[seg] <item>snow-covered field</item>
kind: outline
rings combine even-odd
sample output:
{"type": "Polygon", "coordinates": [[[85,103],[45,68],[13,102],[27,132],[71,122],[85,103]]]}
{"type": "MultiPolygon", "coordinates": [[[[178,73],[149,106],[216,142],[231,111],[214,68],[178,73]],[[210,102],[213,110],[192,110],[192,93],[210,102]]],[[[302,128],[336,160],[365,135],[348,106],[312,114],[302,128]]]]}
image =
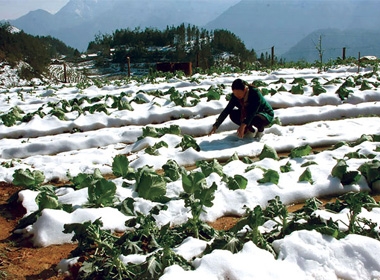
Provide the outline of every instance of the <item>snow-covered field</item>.
{"type": "MultiPolygon", "coordinates": [[[[119,155],[126,155],[130,167],[135,170],[148,166],[157,171],[171,159],[181,166],[191,166],[202,161],[215,160],[223,165],[223,172],[230,177],[241,175],[248,181],[244,189],[229,189],[220,174],[213,172],[206,177],[207,185],[217,184],[212,207],[205,207],[200,220],[210,222],[226,215],[244,216],[246,208],[253,209],[258,205],[264,208],[277,195],[284,204],[302,202],[311,198],[355,192],[371,192],[376,185],[368,182],[364,174],[358,172],[357,180],[344,185],[341,179],[331,174],[339,159],[343,159],[348,171],[357,171],[363,163],[379,161],[380,110],[379,73],[367,68],[357,73],[357,67],[343,66],[320,73],[315,69],[281,69],[270,72],[255,72],[206,76],[196,75],[189,77],[157,78],[153,81],[122,80],[77,88],[76,84],[23,84],[7,86],[0,87],[0,113],[3,117],[17,107],[21,116],[32,115],[28,122],[17,121],[9,127],[0,121],[0,150],[1,154],[0,181],[13,182],[15,170],[41,171],[44,175],[44,183],[55,181],[66,181],[79,174],[113,174],[113,160],[119,155]],[[236,136],[236,126],[227,118],[215,135],[207,136],[216,118],[226,104],[232,81],[239,77],[249,82],[261,81],[260,89],[268,93],[265,97],[275,109],[276,123],[266,129],[261,140],[248,136],[241,139],[236,136]],[[339,143],[343,144],[330,149],[297,157],[288,156],[292,150],[301,147],[331,147],[339,143]],[[163,133],[161,137],[142,137],[144,129],[153,128],[158,130],[178,126],[182,134],[163,133]],[[184,135],[190,135],[200,149],[184,149],[180,145],[184,135]],[[268,170],[276,171],[279,177],[277,182],[259,182],[268,170]],[[258,157],[268,146],[282,156],[277,159],[258,157]],[[222,94],[218,100],[207,100],[213,91],[222,94]],[[310,176],[308,181],[299,179],[306,170],[310,176]],[[174,102],[173,92],[180,96],[181,104],[174,102]],[[116,105],[128,103],[133,108],[122,109],[116,105]],[[289,165],[290,169],[285,173],[281,167],[289,165]],[[147,147],[153,147],[154,153],[147,153],[147,147]],[[242,159],[248,158],[256,159],[253,163],[242,159]],[[317,85],[325,91],[317,93],[317,85]],[[154,146],[161,141],[167,145],[154,146]],[[77,99],[76,104],[67,102],[77,99]],[[355,153],[360,156],[346,157],[355,153]]],[[[380,279],[380,242],[376,239],[351,233],[340,240],[313,230],[299,230],[273,242],[276,257],[268,251],[260,248],[249,240],[237,254],[226,250],[216,250],[200,256],[210,241],[189,237],[173,250],[191,262],[195,270],[187,271],[177,265],[167,267],[162,279],[275,279],[380,279]]],[[[44,209],[35,222],[16,232],[33,240],[34,246],[46,246],[71,242],[72,234],[63,233],[64,224],[81,223],[101,217],[104,228],[114,231],[127,231],[125,222],[131,218],[113,207],[87,208],[88,188],[75,190],[71,185],[54,190],[59,202],[72,205],[74,210],[70,213],[57,209],[44,209]]],[[[193,214],[180,195],[183,191],[182,179],[178,179],[166,184],[167,208],[154,216],[159,227],[169,223],[174,226],[185,223],[193,214]]],[[[142,198],[136,190],[136,182],[118,177],[111,180],[116,186],[115,205],[129,197],[134,198],[134,209],[146,215],[158,203],[142,198]]],[[[38,210],[36,200],[39,190],[24,190],[19,193],[19,198],[29,215],[38,210]]],[[[339,222],[341,231],[346,231],[350,216],[345,209],[340,214],[318,209],[316,215],[339,222]]],[[[359,215],[376,223],[380,222],[380,210],[376,207],[370,211],[364,210],[359,215]]],[[[131,254],[120,258],[125,263],[143,263],[146,256],[131,254]]],[[[269,231],[273,226],[266,223],[259,230],[269,231]]],[[[62,270],[69,261],[62,260],[62,270]]],[[[200,171],[199,167],[192,172],[200,171]]]]}

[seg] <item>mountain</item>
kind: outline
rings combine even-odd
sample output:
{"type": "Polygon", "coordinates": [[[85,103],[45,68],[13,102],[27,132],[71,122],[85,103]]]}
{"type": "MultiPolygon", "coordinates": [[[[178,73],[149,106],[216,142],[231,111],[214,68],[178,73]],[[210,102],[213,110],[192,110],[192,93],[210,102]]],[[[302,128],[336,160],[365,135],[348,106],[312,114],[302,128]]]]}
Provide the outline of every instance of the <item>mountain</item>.
{"type": "Polygon", "coordinates": [[[314,31],[299,42],[288,51],[280,56],[286,60],[284,61],[293,61],[304,60],[310,62],[319,61],[319,54],[316,46],[319,46],[319,41],[321,38],[321,45],[323,53],[323,62],[326,62],[330,59],[335,59],[343,56],[343,48],[347,48],[345,53],[346,57],[353,57],[357,58],[360,52],[360,57],[368,55],[380,57],[380,34],[380,30],[349,29],[344,31],[336,29],[323,29],[314,31]]]}
{"type": "Polygon", "coordinates": [[[184,23],[199,26],[203,26],[209,21],[215,18],[240,0],[166,0],[162,1],[142,0],[71,0],[59,11],[53,15],[45,11],[39,10],[31,12],[26,15],[15,20],[9,21],[12,25],[17,27],[32,35],[50,35],[81,51],[86,49],[89,42],[94,40],[96,35],[110,33],[117,29],[134,29],[138,27],[144,29],[147,27],[162,29],[168,26],[176,26],[184,23]]]}
{"type": "Polygon", "coordinates": [[[51,28],[51,24],[54,20],[54,16],[45,10],[40,9],[28,13],[27,15],[13,21],[9,21],[11,25],[23,30],[27,33],[31,34],[32,35],[49,35],[49,31],[51,28]],[[38,33],[34,32],[35,28],[38,28],[38,33]]]}
{"type": "MultiPolygon", "coordinates": [[[[272,45],[274,46],[276,56],[280,56],[314,31],[322,29],[338,29],[343,31],[352,29],[373,30],[377,30],[380,25],[380,18],[377,13],[380,9],[380,1],[376,0],[310,0],[306,1],[302,0],[242,0],[213,20],[208,23],[205,27],[208,29],[226,29],[234,33],[243,40],[248,49],[254,49],[258,54],[267,52],[270,53],[272,45]]],[[[343,46],[337,43],[336,47],[340,48],[343,46]]],[[[352,45],[346,45],[348,48],[352,45]]]]}
{"type": "Polygon", "coordinates": [[[117,29],[130,29],[150,27],[159,29],[163,29],[169,26],[177,26],[183,23],[199,26],[210,30],[225,29],[230,31],[242,39],[248,49],[254,49],[258,55],[271,52],[271,47],[275,46],[275,55],[279,58],[284,57],[288,61],[302,59],[309,56],[314,62],[314,57],[316,37],[322,36],[324,46],[329,49],[335,48],[339,54],[326,50],[325,57],[335,58],[341,55],[341,49],[346,46],[348,51],[354,52],[353,56],[357,55],[356,50],[360,49],[361,39],[350,30],[357,30],[368,35],[364,36],[366,44],[361,46],[367,48],[369,54],[376,40],[368,40],[380,25],[380,18],[378,14],[380,7],[380,1],[376,0],[228,0],[164,0],[160,1],[146,0],[70,0],[63,8],[54,15],[42,10],[37,10],[10,22],[14,26],[32,35],[50,35],[81,51],[86,50],[89,42],[94,40],[97,34],[110,34],[117,29]],[[330,38],[330,31],[326,33],[328,29],[338,31],[330,38]],[[321,34],[319,30],[325,30],[325,34],[321,34]],[[353,36],[348,39],[343,36],[353,36]]]}

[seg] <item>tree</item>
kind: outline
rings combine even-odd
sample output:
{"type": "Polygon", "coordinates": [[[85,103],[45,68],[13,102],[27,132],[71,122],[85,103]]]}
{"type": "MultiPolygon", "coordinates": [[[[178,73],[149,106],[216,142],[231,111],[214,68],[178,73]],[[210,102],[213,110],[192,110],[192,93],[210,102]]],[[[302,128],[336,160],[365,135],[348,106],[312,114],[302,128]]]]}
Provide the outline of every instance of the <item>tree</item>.
{"type": "Polygon", "coordinates": [[[217,57],[224,53],[230,53],[231,57],[228,62],[232,65],[242,67],[246,64],[256,62],[256,55],[254,51],[247,50],[244,44],[236,35],[229,31],[225,30],[220,30],[210,31],[189,25],[182,24],[176,27],[174,26],[168,27],[162,31],[150,28],[129,30],[117,30],[111,35],[97,35],[94,41],[89,43],[88,51],[101,51],[105,54],[104,50],[112,48],[125,50],[125,52],[118,53],[113,57],[113,61],[119,63],[123,61],[125,56],[131,57],[134,62],[145,63],[152,63],[160,61],[173,62],[191,62],[197,67],[207,69],[214,66],[217,57]],[[170,48],[160,52],[156,48],[170,46],[170,48]]]}
{"type": "Polygon", "coordinates": [[[323,66],[323,56],[324,50],[322,48],[322,35],[319,36],[319,41],[317,45],[313,40],[313,42],[318,52],[320,61],[319,64],[319,70],[321,73],[323,66]]]}
{"type": "Polygon", "coordinates": [[[49,36],[45,37],[35,36],[29,35],[22,31],[14,32],[12,26],[8,23],[0,23],[0,60],[8,62],[12,67],[23,61],[28,63],[30,67],[23,67],[20,72],[20,78],[29,79],[36,77],[40,77],[46,70],[52,58],[58,57],[61,55],[72,56],[76,53],[74,49],[66,46],[63,42],[49,36]]]}

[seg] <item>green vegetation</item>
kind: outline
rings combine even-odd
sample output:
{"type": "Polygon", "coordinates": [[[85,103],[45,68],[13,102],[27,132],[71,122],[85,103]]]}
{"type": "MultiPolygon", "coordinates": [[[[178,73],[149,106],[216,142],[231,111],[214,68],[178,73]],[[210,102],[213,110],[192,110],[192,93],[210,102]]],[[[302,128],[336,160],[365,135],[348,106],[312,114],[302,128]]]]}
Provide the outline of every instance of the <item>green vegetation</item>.
{"type": "Polygon", "coordinates": [[[67,46],[62,42],[50,36],[32,36],[22,31],[18,32],[11,32],[12,28],[9,23],[0,23],[0,62],[6,61],[8,63],[14,68],[21,61],[25,62],[31,67],[22,66],[19,74],[21,78],[28,79],[39,77],[43,74],[53,58],[57,58],[63,55],[70,57],[74,57],[75,55],[79,55],[79,52],[67,46]]]}
{"type": "MultiPolygon", "coordinates": [[[[143,214],[134,209],[135,197],[131,195],[120,202],[115,181],[104,178],[98,168],[91,174],[81,173],[74,177],[69,177],[71,182],[64,187],[76,189],[87,188],[88,200],[79,207],[87,208],[114,207],[127,216],[125,223],[126,231],[121,235],[117,235],[108,230],[104,230],[100,219],[81,223],[65,224],[64,233],[74,233],[72,240],[78,242],[77,248],[71,253],[73,257],[82,257],[78,279],[92,279],[96,277],[104,279],[157,279],[162,275],[166,267],[176,264],[187,270],[194,269],[191,261],[187,261],[172,249],[183,243],[186,238],[197,238],[208,242],[206,249],[198,256],[201,257],[216,249],[229,250],[234,253],[240,251],[246,242],[251,241],[259,247],[276,255],[272,246],[273,242],[298,230],[313,230],[337,238],[343,238],[351,233],[363,235],[380,240],[377,224],[359,217],[360,211],[364,208],[369,210],[380,206],[366,193],[348,193],[338,198],[335,203],[327,204],[324,208],[337,213],[345,208],[349,208],[349,218],[347,222],[347,229],[342,229],[337,222],[323,219],[315,214],[315,210],[322,209],[321,202],[313,197],[299,210],[291,214],[277,196],[271,199],[265,207],[258,205],[253,208],[245,208],[245,213],[234,227],[228,230],[216,230],[200,219],[201,215],[216,203],[217,183],[208,181],[208,175],[220,176],[221,180],[229,190],[239,192],[249,188],[250,183],[243,174],[228,175],[224,173],[222,164],[216,160],[196,162],[197,170],[187,171],[172,159],[162,166],[163,173],[157,172],[147,165],[136,170],[131,167],[128,158],[124,155],[114,156],[112,167],[113,175],[118,180],[123,180],[120,187],[137,194],[139,198],[151,201],[154,206],[148,213],[143,214]],[[168,204],[181,199],[189,214],[188,220],[179,225],[157,225],[156,218],[160,211],[165,211],[168,204]],[[139,254],[145,257],[140,263],[124,263],[119,255],[139,254]],[[178,181],[181,187],[176,194],[167,194],[168,184],[178,181]],[[261,228],[268,222],[274,226],[265,232],[261,228]]],[[[15,107],[0,116],[5,125],[17,125],[24,121],[30,120],[30,116],[37,114],[43,118],[47,113],[64,119],[66,113],[77,112],[77,116],[99,112],[108,113],[113,110],[133,110],[132,103],[147,103],[147,96],[166,96],[167,100],[178,106],[193,106],[202,98],[208,101],[221,99],[223,85],[206,89],[181,93],[174,88],[163,91],[141,92],[134,98],[123,92],[117,97],[107,95],[90,98],[85,97],[51,102],[46,106],[27,116],[19,108],[15,107]]],[[[75,206],[59,203],[56,186],[44,185],[45,177],[39,170],[17,169],[13,176],[12,184],[38,192],[35,199],[38,209],[21,220],[15,229],[22,229],[36,222],[44,209],[60,209],[70,213],[75,206]]],[[[340,181],[343,186],[357,183],[359,179],[366,180],[370,188],[375,188],[380,180],[380,163],[374,156],[357,149],[343,155],[331,169],[331,177],[340,181]],[[349,170],[348,159],[362,159],[367,160],[354,170],[349,170]]],[[[252,183],[267,185],[279,183],[284,173],[296,170],[298,164],[302,167],[296,175],[299,182],[312,185],[316,179],[310,166],[317,163],[306,159],[313,152],[309,144],[291,149],[287,163],[281,166],[279,171],[262,167],[259,162],[252,162],[247,159],[242,159],[248,166],[244,173],[256,168],[262,171],[262,178],[252,183]],[[301,164],[298,159],[303,157],[307,161],[301,164]]],[[[180,152],[190,148],[196,152],[201,150],[194,138],[189,135],[182,135],[180,127],[176,125],[160,128],[148,126],[142,128],[142,136],[136,141],[143,141],[147,137],[159,139],[144,150],[153,156],[170,145],[164,141],[165,135],[172,134],[182,138],[177,147],[180,152]]],[[[359,75],[340,80],[326,81],[321,87],[330,84],[341,85],[345,87],[361,87],[367,78],[359,75]]],[[[355,141],[338,143],[334,149],[344,145],[354,147],[366,141],[379,142],[380,135],[363,135],[355,141]]],[[[271,146],[264,145],[258,159],[280,160],[278,154],[271,146]]],[[[292,85],[305,85],[305,79],[293,79],[292,85]]],[[[264,88],[270,85],[258,81],[252,81],[257,85],[264,88]]],[[[240,159],[235,153],[227,162],[240,159]]],[[[103,87],[105,82],[98,80],[96,86],[103,87]]],[[[278,84],[285,84],[286,80],[279,80],[278,84]]],[[[319,83],[314,79],[313,84],[319,83]]]]}
{"type": "Polygon", "coordinates": [[[247,50],[243,42],[234,34],[226,30],[218,30],[210,31],[193,26],[182,24],[176,27],[168,27],[162,31],[152,28],[147,28],[144,30],[137,28],[133,30],[127,29],[122,29],[114,31],[112,35],[109,34],[97,35],[94,41],[90,42],[88,46],[88,52],[98,52],[102,53],[102,57],[98,61],[99,66],[103,64],[111,57],[114,63],[126,63],[127,57],[130,57],[136,63],[175,62],[191,62],[195,68],[206,69],[220,65],[220,57],[224,54],[231,55],[223,62],[235,67],[245,68],[245,65],[254,63],[257,59],[256,54],[253,50],[247,50]],[[112,49],[116,50],[112,55],[110,51],[112,49]]]}
{"type": "MultiPolygon", "coordinates": [[[[302,61],[292,61],[288,62],[266,53],[257,54],[254,49],[248,50],[240,38],[228,30],[220,29],[210,31],[190,25],[181,24],[177,27],[173,26],[160,30],[153,28],[139,29],[117,29],[111,34],[98,34],[88,45],[87,53],[96,54],[95,61],[95,66],[98,71],[106,73],[112,69],[118,73],[113,64],[118,64],[120,73],[125,73],[128,56],[132,64],[138,65],[148,72],[147,76],[141,77],[141,81],[148,80],[153,83],[161,76],[171,77],[175,75],[179,77],[185,75],[181,70],[174,73],[163,73],[155,70],[155,62],[191,62],[193,73],[209,74],[236,73],[252,70],[258,70],[269,71],[280,67],[301,69],[315,67],[326,69],[339,65],[348,65],[364,67],[369,66],[373,67],[374,73],[378,68],[378,61],[360,61],[359,66],[357,60],[353,58],[330,60],[322,65],[319,60],[313,63],[302,61]]],[[[76,63],[80,61],[79,57],[80,53],[57,39],[47,36],[33,36],[22,32],[12,32],[12,27],[7,23],[2,23],[0,27],[0,62],[7,62],[14,68],[18,66],[19,76],[24,79],[41,78],[53,59],[57,59],[76,63]],[[23,66],[20,62],[27,62],[23,66]]],[[[101,80],[84,81],[83,77],[89,75],[89,70],[84,68],[80,81],[83,88],[90,83],[97,84],[101,80]]],[[[297,81],[293,86],[291,92],[295,94],[303,94],[303,82],[297,81]]],[[[337,92],[344,100],[350,91],[348,84],[342,86],[337,92]]],[[[313,87],[313,94],[317,95],[326,92],[322,85],[316,82],[313,87]]],[[[372,87],[367,81],[360,84],[362,91],[372,87]]],[[[209,93],[209,99],[218,98],[217,90],[209,93]]],[[[77,78],[78,74],[70,68],[67,74],[77,78]]],[[[282,90],[281,86],[278,91],[282,90]]]]}
{"type": "MultiPolygon", "coordinates": [[[[172,87],[165,91],[158,90],[148,91],[140,91],[133,99],[129,93],[121,92],[118,96],[108,95],[91,98],[85,96],[76,98],[69,100],[64,99],[56,102],[49,102],[46,106],[42,106],[36,110],[26,114],[17,106],[12,107],[6,112],[0,112],[0,122],[9,127],[28,122],[37,115],[41,118],[48,116],[54,116],[61,120],[67,120],[67,114],[75,112],[77,118],[82,115],[91,114],[98,112],[109,114],[116,110],[125,110],[134,111],[134,103],[139,104],[148,103],[147,99],[144,95],[159,97],[166,97],[177,106],[186,107],[193,107],[202,102],[207,102],[224,98],[227,100],[231,97],[223,92],[225,85],[221,84],[216,86],[211,86],[207,89],[198,89],[190,91],[179,92],[176,88],[172,87]]],[[[371,72],[368,76],[359,74],[350,76],[345,79],[339,80],[334,79],[325,81],[323,84],[316,79],[312,81],[312,85],[318,85],[318,89],[313,89],[313,96],[315,96],[327,90],[323,87],[331,84],[340,85],[336,93],[339,98],[343,100],[347,99],[352,90],[346,88],[353,88],[357,87],[362,90],[375,89],[379,87],[380,83],[377,81],[370,81],[369,77],[379,75],[371,72]],[[366,85],[364,89],[362,84],[366,85]]],[[[143,133],[139,139],[149,136],[158,138],[167,133],[179,135],[180,133],[179,127],[172,126],[169,128],[154,128],[149,126],[143,129],[143,133]]],[[[274,95],[278,92],[283,91],[287,91],[284,86],[287,81],[280,81],[276,82],[276,88],[269,88],[269,85],[258,80],[250,82],[262,91],[264,95],[274,95]]],[[[79,83],[75,86],[79,89],[87,87],[93,84],[100,88],[111,84],[115,84],[119,86],[130,83],[133,79],[128,79],[115,82],[108,80],[101,80],[89,81],[86,83],[79,83]]],[[[289,92],[300,95],[304,94],[302,87],[306,85],[304,79],[295,79],[290,84],[292,87],[289,92]]],[[[184,150],[191,147],[196,150],[200,149],[193,142],[190,136],[186,136],[181,146],[184,150]]],[[[308,154],[312,149],[306,146],[292,151],[295,157],[301,154],[308,154]]],[[[139,82],[150,81],[158,77],[156,74],[150,74],[153,76],[134,78],[139,82]]],[[[166,73],[161,76],[168,80],[173,77],[174,73],[166,73]]],[[[163,145],[159,144],[149,152],[153,152],[163,145]]],[[[179,116],[173,115],[172,118],[177,119],[184,116],[179,116]]],[[[263,154],[272,153],[274,151],[267,150],[263,154]]],[[[23,100],[23,96],[21,94],[17,97],[23,100]]],[[[157,107],[161,105],[154,103],[157,107]]],[[[278,155],[273,154],[274,158],[278,155]]]]}
{"type": "MultiPolygon", "coordinates": [[[[338,198],[334,203],[326,204],[325,209],[338,213],[345,208],[349,209],[347,230],[342,230],[338,223],[331,220],[327,221],[316,215],[314,211],[323,207],[318,199],[313,198],[305,202],[303,208],[291,214],[277,196],[269,201],[265,207],[245,208],[245,213],[231,230],[215,230],[199,218],[213,205],[217,188],[216,182],[208,183],[207,178],[211,173],[217,174],[228,189],[240,192],[248,187],[249,181],[242,175],[227,176],[223,171],[223,166],[217,160],[196,162],[197,170],[188,171],[172,159],[162,166],[163,175],[147,166],[134,171],[125,155],[119,155],[114,158],[112,165],[113,175],[119,180],[123,179],[122,187],[137,193],[139,198],[150,200],[155,206],[147,213],[143,214],[134,209],[135,198],[129,197],[122,201],[117,199],[117,187],[113,180],[106,180],[97,168],[92,175],[83,173],[71,178],[71,183],[65,186],[76,190],[87,188],[88,199],[83,208],[113,207],[131,218],[125,222],[127,230],[120,236],[102,228],[103,222],[99,220],[64,225],[64,233],[74,233],[72,240],[78,242],[77,248],[70,254],[80,257],[81,266],[78,279],[158,279],[166,267],[176,264],[187,270],[195,269],[191,263],[172,250],[190,237],[208,241],[207,247],[198,257],[207,254],[216,249],[228,250],[234,253],[240,251],[246,242],[250,241],[275,255],[271,243],[297,230],[314,230],[338,239],[352,233],[363,235],[380,240],[377,224],[359,217],[362,207],[368,210],[380,206],[366,193],[348,193],[338,198]],[[189,219],[181,225],[157,225],[155,216],[168,208],[165,204],[181,199],[189,212],[189,219]],[[140,254],[147,257],[139,263],[123,263],[119,255],[140,254]],[[168,184],[179,180],[183,189],[170,197],[165,194],[168,184]],[[262,231],[263,225],[269,222],[274,225],[270,230],[262,231]]],[[[120,62],[128,55],[141,55],[141,59],[161,59],[162,53],[149,51],[149,45],[175,45],[167,54],[167,58],[195,61],[210,71],[220,72],[225,70],[238,71],[252,67],[255,61],[255,52],[246,50],[238,38],[231,33],[221,30],[211,32],[183,26],[176,28],[168,28],[163,32],[155,30],[116,31],[113,36],[100,37],[88,47],[95,51],[105,51],[122,44],[127,47],[118,50],[113,61],[120,62]],[[227,61],[232,68],[216,65],[214,59],[225,51],[236,55],[227,61]],[[188,47],[187,42],[198,40],[198,44],[188,47]],[[167,39],[161,38],[166,33],[167,39]]],[[[52,114],[63,121],[67,114],[75,112],[77,116],[99,112],[108,114],[114,110],[133,110],[133,105],[148,102],[145,95],[165,97],[176,106],[191,107],[201,102],[201,97],[208,101],[222,99],[224,85],[181,93],[173,87],[164,92],[159,91],[143,92],[134,98],[124,92],[118,96],[86,97],[52,102],[26,115],[17,105],[5,113],[1,112],[0,119],[7,127],[30,121],[35,114],[42,118],[52,114]]],[[[21,229],[36,222],[44,209],[61,209],[67,212],[73,211],[73,205],[61,204],[58,199],[57,188],[51,185],[43,185],[45,177],[41,171],[17,169],[13,176],[13,184],[37,192],[36,201],[38,210],[22,219],[16,229],[21,229]]],[[[343,186],[356,183],[360,179],[366,180],[370,188],[375,188],[380,182],[380,162],[371,155],[365,155],[358,150],[338,159],[330,175],[341,182],[343,186]],[[348,159],[369,159],[355,170],[349,170],[348,159]]],[[[0,61],[4,60],[15,64],[25,56],[32,67],[36,67],[34,74],[42,74],[43,66],[34,66],[35,60],[29,58],[37,49],[27,47],[19,53],[20,44],[27,37],[31,43],[47,47],[46,41],[51,48],[39,62],[47,63],[52,57],[67,51],[52,38],[37,38],[21,33],[10,34],[8,25],[2,25],[0,32],[8,32],[0,51],[0,61]],[[13,45],[15,52],[9,50],[13,45]]],[[[309,156],[312,150],[309,145],[291,149],[288,162],[280,167],[280,172],[264,168],[245,157],[242,161],[251,165],[244,172],[257,168],[262,169],[263,177],[253,184],[278,184],[283,173],[290,172],[298,164],[296,159],[309,156]]],[[[330,84],[341,85],[336,94],[343,100],[349,97],[350,88],[358,87],[362,90],[379,87],[379,80],[370,82],[365,75],[353,75],[345,79],[322,82],[313,79],[313,96],[327,91],[324,87],[330,84]]],[[[136,141],[142,141],[145,137],[160,138],[167,134],[173,134],[183,138],[177,146],[182,152],[190,148],[196,151],[202,150],[191,135],[182,135],[179,126],[173,125],[169,127],[158,128],[147,126],[142,129],[142,136],[136,141]]],[[[299,182],[314,184],[312,168],[307,167],[317,163],[307,160],[297,175],[299,182]]],[[[277,89],[268,89],[269,85],[258,80],[251,82],[265,93],[273,95],[284,89],[285,80],[279,80],[277,89]]],[[[379,141],[380,135],[364,135],[356,141],[349,143],[338,143],[334,148],[346,145],[353,147],[365,141],[379,141]]],[[[160,150],[170,146],[161,139],[144,150],[147,154],[158,155],[160,150]]],[[[142,82],[146,81],[153,82],[161,75],[169,79],[182,73],[169,74],[150,72],[148,76],[137,78],[142,82]]],[[[291,94],[304,94],[305,80],[296,78],[292,83],[291,94]]],[[[267,158],[279,160],[276,151],[266,144],[259,156],[260,160],[267,158]]],[[[77,84],[79,91],[93,84],[100,88],[112,82],[97,79],[77,84]]],[[[116,83],[130,83],[130,78],[116,83]]],[[[240,160],[235,153],[230,160],[240,160]]],[[[0,278],[6,274],[0,270],[0,278]]],[[[301,62],[294,66],[303,67],[301,62]]],[[[177,119],[184,116],[171,116],[177,119]]],[[[9,201],[16,199],[17,194],[9,201]]]]}
{"type": "MultiPolygon", "coordinates": [[[[268,201],[265,207],[258,205],[253,208],[245,207],[245,213],[230,230],[215,230],[200,219],[201,213],[213,206],[217,187],[215,182],[208,184],[206,178],[213,172],[219,175],[228,185],[231,190],[245,189],[247,181],[241,174],[230,177],[224,174],[222,165],[214,159],[212,162],[200,161],[196,163],[198,170],[187,171],[171,159],[163,166],[164,174],[160,175],[147,166],[136,171],[130,167],[126,156],[117,155],[112,165],[115,176],[125,179],[122,187],[135,189],[141,197],[157,202],[147,214],[140,213],[134,207],[135,198],[129,197],[122,202],[115,200],[115,186],[113,182],[105,180],[97,170],[94,174],[80,174],[72,179],[72,187],[77,188],[88,187],[89,201],[84,207],[113,207],[130,217],[125,223],[127,230],[121,235],[117,235],[108,230],[102,228],[103,224],[101,219],[64,225],[64,233],[73,233],[72,241],[77,241],[77,248],[71,252],[71,257],[80,257],[79,261],[80,267],[77,279],[91,279],[95,278],[110,279],[157,279],[162,276],[166,267],[176,264],[186,270],[195,269],[191,261],[186,260],[171,249],[180,245],[189,237],[200,239],[209,242],[199,258],[217,249],[238,252],[242,249],[245,243],[251,241],[259,247],[277,256],[273,246],[273,241],[281,239],[295,231],[304,230],[314,230],[337,239],[343,238],[350,234],[357,234],[380,240],[380,236],[377,230],[377,224],[360,216],[362,209],[371,210],[380,206],[367,192],[349,192],[322,206],[322,202],[315,198],[308,199],[302,208],[294,212],[289,212],[278,196],[268,201]],[[167,225],[158,226],[155,217],[162,211],[167,210],[166,201],[182,199],[191,214],[187,221],[179,225],[167,225]],[[314,213],[321,208],[338,214],[344,209],[349,209],[346,229],[342,229],[338,221],[326,220],[314,213]],[[176,197],[165,197],[166,189],[166,182],[181,180],[183,191],[176,197]],[[124,263],[120,255],[141,254],[146,257],[140,263],[124,263]],[[274,226],[264,231],[261,228],[269,222],[274,226]]],[[[13,183],[40,191],[36,198],[39,209],[20,222],[18,229],[34,223],[44,208],[62,209],[69,212],[73,209],[68,205],[59,205],[53,187],[40,185],[45,177],[40,171],[16,170],[13,183]]],[[[368,181],[379,180],[379,161],[373,160],[358,167],[357,174],[361,173],[368,181]]],[[[331,175],[340,179],[347,174],[347,167],[343,159],[339,159],[337,165],[331,170],[331,175]]],[[[309,153],[307,145],[293,150],[289,156],[293,158],[307,156],[309,153]]],[[[257,183],[276,183],[280,174],[271,170],[263,171],[268,180],[257,183]]],[[[368,141],[378,140],[379,135],[368,135],[346,145],[354,146],[359,144],[361,140],[368,141]]],[[[313,183],[311,171],[307,167],[298,180],[313,183]]],[[[262,156],[276,159],[268,146],[262,156]]],[[[359,151],[343,157],[360,157],[359,151]]],[[[240,160],[233,156],[230,160],[240,160]]]]}

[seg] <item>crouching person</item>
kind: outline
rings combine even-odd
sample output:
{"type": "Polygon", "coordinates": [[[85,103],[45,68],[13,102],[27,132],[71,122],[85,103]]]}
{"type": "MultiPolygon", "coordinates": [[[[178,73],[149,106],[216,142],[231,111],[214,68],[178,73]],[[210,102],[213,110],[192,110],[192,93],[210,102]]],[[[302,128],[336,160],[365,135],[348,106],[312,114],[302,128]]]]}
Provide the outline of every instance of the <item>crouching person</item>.
{"type": "Polygon", "coordinates": [[[213,135],[229,114],[232,121],[239,126],[237,133],[238,137],[242,138],[246,133],[254,133],[256,138],[261,138],[264,128],[272,123],[274,116],[273,108],[271,106],[263,96],[259,90],[248,84],[241,79],[235,79],[232,84],[232,96],[228,104],[218,117],[211,130],[208,135],[213,135]]]}

